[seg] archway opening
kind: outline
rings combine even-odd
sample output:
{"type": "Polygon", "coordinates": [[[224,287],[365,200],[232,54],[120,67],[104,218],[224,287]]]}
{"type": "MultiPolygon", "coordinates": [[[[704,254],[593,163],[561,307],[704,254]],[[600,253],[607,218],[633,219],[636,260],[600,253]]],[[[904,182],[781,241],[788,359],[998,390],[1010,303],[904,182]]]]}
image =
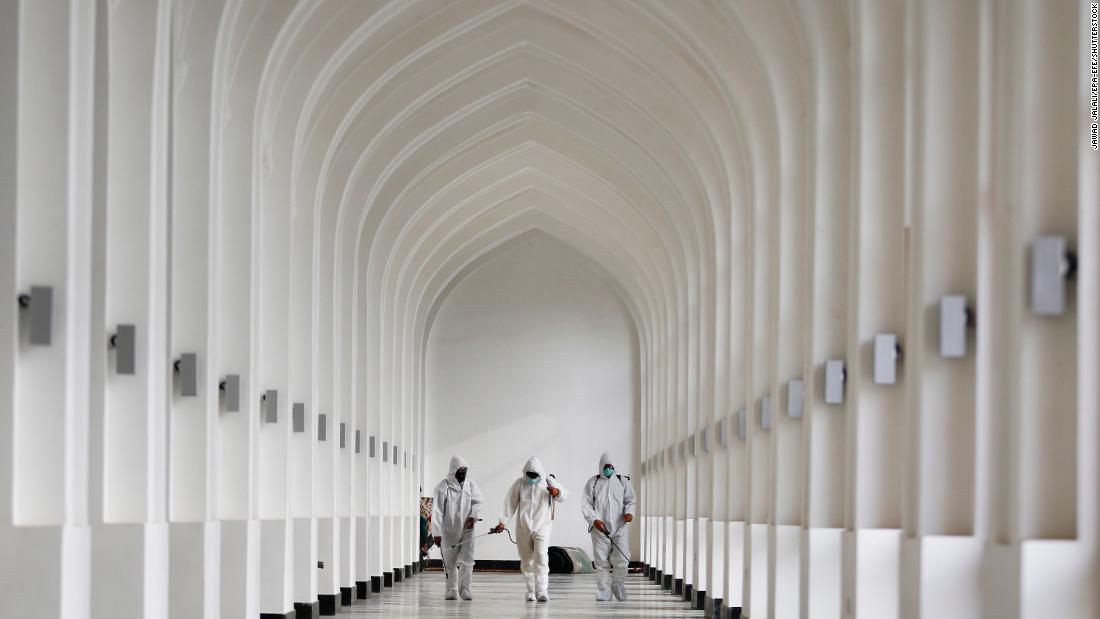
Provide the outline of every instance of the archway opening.
{"type": "MultiPolygon", "coordinates": [[[[627,474],[639,470],[640,416],[638,339],[635,324],[620,298],[578,254],[545,234],[534,233],[504,248],[471,272],[451,290],[434,320],[428,342],[427,366],[426,493],[444,476],[450,456],[459,454],[470,463],[471,478],[479,483],[486,500],[478,533],[496,522],[507,488],[518,477],[527,458],[536,455],[572,494],[555,515],[553,545],[591,547],[586,525],[581,515],[581,492],[587,479],[596,473],[599,456],[606,450],[619,460],[618,469],[627,474]]],[[[516,560],[516,551],[504,535],[479,539],[478,559],[516,560]]],[[[635,530],[631,548],[639,547],[635,530]]]]}

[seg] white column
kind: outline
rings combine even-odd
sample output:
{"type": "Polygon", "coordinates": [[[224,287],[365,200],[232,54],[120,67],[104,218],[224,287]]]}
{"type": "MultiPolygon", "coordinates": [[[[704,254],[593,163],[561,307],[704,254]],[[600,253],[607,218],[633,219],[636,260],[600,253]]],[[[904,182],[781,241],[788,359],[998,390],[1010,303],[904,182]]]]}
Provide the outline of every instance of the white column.
{"type": "Polygon", "coordinates": [[[814,103],[812,127],[814,154],[813,190],[806,227],[810,269],[807,275],[805,361],[803,366],[805,415],[803,422],[804,466],[803,539],[801,559],[801,617],[833,619],[840,616],[841,527],[844,523],[844,450],[848,403],[832,404],[824,402],[824,365],[829,359],[845,361],[848,306],[848,270],[850,182],[849,152],[851,119],[846,10],[839,4],[808,3],[809,39],[813,49],[814,103]]]}
{"type": "Polygon", "coordinates": [[[906,334],[904,330],[905,294],[905,248],[904,149],[897,137],[904,133],[904,10],[900,2],[858,2],[852,4],[854,160],[857,173],[850,215],[852,236],[848,264],[849,277],[847,347],[849,415],[845,440],[845,518],[843,588],[844,616],[883,618],[896,617],[899,609],[898,587],[901,514],[901,454],[904,395],[906,334]],[[896,372],[896,383],[875,383],[876,337],[895,337],[902,356],[884,359],[896,372]]]}
{"type": "Polygon", "coordinates": [[[945,295],[962,295],[971,308],[977,309],[976,234],[978,151],[978,12],[973,4],[938,1],[916,4],[909,16],[914,53],[910,60],[911,124],[909,170],[911,181],[911,233],[909,250],[906,367],[906,419],[907,454],[903,521],[905,536],[902,546],[902,617],[967,617],[978,613],[981,545],[974,537],[975,455],[975,329],[965,329],[966,353],[960,357],[943,356],[940,349],[940,302],[945,295]]]}

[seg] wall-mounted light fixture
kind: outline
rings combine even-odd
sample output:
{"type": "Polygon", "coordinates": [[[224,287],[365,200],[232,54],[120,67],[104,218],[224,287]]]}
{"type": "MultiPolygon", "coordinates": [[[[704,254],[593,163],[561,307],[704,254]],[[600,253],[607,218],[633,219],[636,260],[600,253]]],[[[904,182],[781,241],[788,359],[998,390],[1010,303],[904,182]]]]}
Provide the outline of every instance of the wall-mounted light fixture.
{"type": "Polygon", "coordinates": [[[264,422],[269,423],[277,423],[278,419],[278,390],[266,390],[261,396],[261,417],[264,422]]]}
{"type": "Polygon", "coordinates": [[[968,327],[974,325],[974,315],[972,310],[968,305],[967,298],[962,295],[946,295],[940,299],[940,340],[939,344],[941,356],[947,358],[961,358],[966,356],[968,327]]]}
{"type": "Polygon", "coordinates": [[[794,419],[801,419],[804,415],[804,385],[801,379],[791,379],[787,385],[787,417],[794,419]]]}
{"type": "Polygon", "coordinates": [[[880,333],[875,335],[873,346],[873,383],[887,385],[897,384],[897,366],[901,356],[901,348],[896,334],[890,333],[880,333]]]}
{"type": "Polygon", "coordinates": [[[305,433],[305,403],[292,403],[292,431],[295,433],[305,433]]]}
{"type": "Polygon", "coordinates": [[[108,342],[108,348],[114,352],[115,360],[115,370],[117,375],[134,375],[136,371],[136,326],[131,324],[118,324],[114,333],[110,335],[108,342]]]}
{"type": "Polygon", "coordinates": [[[198,378],[197,357],[197,353],[182,353],[179,358],[174,361],[173,366],[175,374],[177,378],[180,390],[180,395],[186,397],[198,396],[198,378]]]}
{"type": "Polygon", "coordinates": [[[1066,284],[1076,275],[1077,261],[1076,254],[1067,247],[1067,239],[1062,236],[1042,236],[1032,240],[1030,262],[1031,269],[1030,280],[1030,305],[1033,313],[1040,316],[1060,316],[1066,312],[1066,284]]]}
{"type": "Polygon", "coordinates": [[[828,404],[842,404],[844,401],[844,388],[846,380],[846,368],[843,360],[837,359],[831,359],[826,361],[825,366],[825,378],[824,401],[828,404]]]}
{"type": "Polygon", "coordinates": [[[240,412],[240,376],[235,374],[228,374],[219,384],[219,390],[222,396],[226,412],[240,412]]]}
{"type": "Polygon", "coordinates": [[[46,286],[32,286],[28,292],[18,296],[18,305],[27,314],[29,343],[32,346],[50,346],[52,342],[52,314],[53,306],[52,302],[53,294],[52,287],[46,286]]]}

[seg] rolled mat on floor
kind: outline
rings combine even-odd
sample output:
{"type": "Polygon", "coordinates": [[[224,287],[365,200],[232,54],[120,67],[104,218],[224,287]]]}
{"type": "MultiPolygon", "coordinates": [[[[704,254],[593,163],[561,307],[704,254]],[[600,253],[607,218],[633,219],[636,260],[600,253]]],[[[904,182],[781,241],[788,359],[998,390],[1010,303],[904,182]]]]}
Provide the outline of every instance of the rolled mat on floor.
{"type": "Polygon", "coordinates": [[[550,546],[548,550],[549,566],[550,573],[559,574],[593,573],[595,571],[592,561],[583,549],[576,547],[570,547],[550,546]]]}

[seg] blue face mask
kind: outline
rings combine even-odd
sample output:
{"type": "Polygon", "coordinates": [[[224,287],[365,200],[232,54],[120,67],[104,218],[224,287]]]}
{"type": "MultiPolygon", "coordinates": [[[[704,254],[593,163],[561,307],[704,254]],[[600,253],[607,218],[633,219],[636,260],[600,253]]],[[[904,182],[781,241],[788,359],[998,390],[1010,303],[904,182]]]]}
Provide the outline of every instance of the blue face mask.
{"type": "Polygon", "coordinates": [[[614,473],[615,468],[609,466],[608,467],[604,467],[602,471],[604,476],[609,479],[614,473]]]}
{"type": "Polygon", "coordinates": [[[540,481],[540,477],[536,477],[532,478],[527,476],[526,481],[530,484],[536,484],[540,481]]]}

